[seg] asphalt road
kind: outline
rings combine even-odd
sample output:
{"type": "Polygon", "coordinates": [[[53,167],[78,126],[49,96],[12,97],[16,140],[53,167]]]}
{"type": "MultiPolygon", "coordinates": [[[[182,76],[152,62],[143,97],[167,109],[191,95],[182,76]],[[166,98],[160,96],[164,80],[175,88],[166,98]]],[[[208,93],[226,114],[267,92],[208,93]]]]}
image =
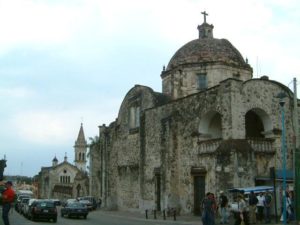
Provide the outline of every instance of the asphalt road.
{"type": "MultiPolygon", "coordinates": [[[[87,219],[63,218],[60,215],[60,209],[58,215],[57,223],[46,221],[31,221],[27,219],[15,211],[10,212],[10,219],[11,225],[35,225],[46,224],[69,225],[86,225],[84,224],[93,225],[180,225],[185,225],[190,224],[197,225],[201,225],[200,218],[195,221],[195,219],[192,221],[185,221],[181,218],[176,221],[173,221],[172,218],[168,218],[168,220],[162,220],[162,218],[154,220],[153,218],[146,220],[143,215],[138,215],[114,212],[110,211],[106,211],[98,210],[90,212],[87,219]]],[[[4,224],[1,219],[0,225],[4,224]]]]}

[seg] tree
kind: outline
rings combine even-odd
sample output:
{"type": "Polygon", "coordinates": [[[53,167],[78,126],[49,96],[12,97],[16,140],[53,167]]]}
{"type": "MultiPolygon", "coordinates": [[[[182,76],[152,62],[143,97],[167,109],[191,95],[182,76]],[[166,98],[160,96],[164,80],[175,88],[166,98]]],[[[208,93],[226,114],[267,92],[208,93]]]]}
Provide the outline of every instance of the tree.
{"type": "Polygon", "coordinates": [[[90,137],[89,136],[90,144],[89,142],[88,146],[90,150],[87,155],[89,158],[89,155],[92,153],[90,152],[94,150],[98,150],[100,149],[101,141],[99,137],[98,136],[94,136],[94,138],[90,137]]]}

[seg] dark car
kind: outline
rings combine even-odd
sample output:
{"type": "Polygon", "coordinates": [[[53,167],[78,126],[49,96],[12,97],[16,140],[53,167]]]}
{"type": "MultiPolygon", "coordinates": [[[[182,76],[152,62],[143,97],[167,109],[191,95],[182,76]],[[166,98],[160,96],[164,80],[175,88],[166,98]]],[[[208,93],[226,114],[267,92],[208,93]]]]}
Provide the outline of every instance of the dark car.
{"type": "Polygon", "coordinates": [[[56,222],[57,220],[57,210],[55,204],[52,200],[44,200],[40,199],[38,200],[33,202],[30,207],[29,209],[28,216],[29,219],[36,220],[40,219],[53,220],[53,222],[56,222]]]}
{"type": "Polygon", "coordinates": [[[61,208],[61,217],[68,216],[69,218],[72,217],[78,217],[76,218],[83,217],[85,219],[86,219],[88,214],[88,210],[86,206],[83,204],[79,202],[70,202],[61,208]]]}
{"type": "Polygon", "coordinates": [[[90,201],[91,205],[92,205],[92,209],[95,210],[96,209],[98,205],[97,204],[96,198],[92,196],[83,196],[85,197],[80,197],[79,200],[86,200],[90,201]]]}

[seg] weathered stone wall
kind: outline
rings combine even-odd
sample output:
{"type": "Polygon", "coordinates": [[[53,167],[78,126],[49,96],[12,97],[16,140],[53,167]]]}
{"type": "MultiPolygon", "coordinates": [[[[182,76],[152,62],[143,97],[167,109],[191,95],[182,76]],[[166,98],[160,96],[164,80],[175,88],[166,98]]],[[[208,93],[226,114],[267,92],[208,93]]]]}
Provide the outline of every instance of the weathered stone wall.
{"type": "MultiPolygon", "coordinates": [[[[206,179],[206,191],[216,192],[221,189],[236,186],[253,186],[255,176],[269,176],[269,168],[274,165],[278,167],[281,160],[272,153],[262,154],[256,154],[253,150],[249,152],[238,151],[234,149],[229,149],[218,157],[214,154],[200,155],[195,147],[195,139],[191,134],[196,131],[201,120],[201,116],[214,111],[221,113],[222,117],[222,132],[223,140],[240,139],[245,139],[245,115],[249,110],[258,109],[265,112],[261,119],[266,121],[266,125],[268,136],[275,139],[273,147],[277,155],[281,154],[279,135],[273,132],[274,127],[278,129],[280,113],[278,105],[273,96],[281,91],[280,86],[269,81],[256,80],[244,83],[238,80],[230,79],[223,82],[218,86],[207,91],[184,98],[158,108],[150,109],[145,112],[145,163],[143,172],[144,182],[140,185],[143,192],[142,196],[147,203],[144,207],[155,208],[154,195],[154,168],[161,168],[162,183],[162,208],[180,206],[183,211],[190,212],[188,206],[192,203],[193,191],[193,180],[190,172],[192,167],[203,167],[207,170],[206,179]],[[221,171],[216,173],[216,169],[221,163],[221,171]],[[267,116],[272,124],[267,124],[268,120],[267,116]]],[[[286,127],[288,136],[292,131],[291,126],[288,122],[286,127]]],[[[286,120],[291,120],[291,114],[287,114],[286,120]]],[[[292,156],[289,149],[288,159],[292,156]]],[[[288,101],[285,107],[289,107],[288,101]]]]}
{"type": "MultiPolygon", "coordinates": [[[[151,89],[138,85],[128,92],[121,106],[118,119],[99,133],[104,143],[101,149],[103,157],[101,163],[97,164],[100,168],[107,168],[100,173],[107,177],[100,182],[104,190],[102,197],[106,198],[106,206],[110,208],[129,209],[133,210],[156,209],[158,205],[156,193],[157,184],[156,175],[158,174],[161,182],[160,191],[161,195],[160,202],[161,209],[172,208],[180,209],[182,213],[192,213],[194,209],[194,178],[191,172],[193,168],[202,168],[205,172],[205,192],[210,191],[216,193],[220,190],[224,190],[234,187],[255,185],[254,177],[269,177],[269,168],[273,166],[280,169],[282,156],[281,151],[281,114],[278,101],[275,97],[280,91],[285,91],[289,94],[287,89],[275,82],[257,79],[245,82],[235,79],[229,79],[222,81],[219,85],[202,92],[193,94],[159,106],[157,98],[151,89]],[[257,114],[263,124],[264,136],[263,142],[250,142],[246,139],[245,122],[246,113],[252,110],[257,114]],[[139,128],[130,129],[128,112],[133,102],[141,107],[139,128]],[[219,116],[221,125],[213,128],[220,129],[221,137],[214,139],[209,137],[209,128],[212,118],[211,114],[219,116]]],[[[288,169],[292,164],[292,146],[291,99],[287,98],[285,107],[286,111],[286,127],[288,155],[288,169]]]]}
{"type": "Polygon", "coordinates": [[[171,96],[175,99],[180,98],[196,93],[200,91],[198,87],[198,80],[197,76],[202,73],[207,75],[207,87],[209,88],[213,87],[217,85],[222,81],[231,78],[236,78],[244,81],[248,80],[252,78],[252,72],[248,70],[237,68],[232,67],[220,64],[209,64],[207,65],[189,66],[181,67],[171,71],[167,75],[163,77],[163,93],[167,94],[171,96]]]}
{"type": "Polygon", "coordinates": [[[100,149],[93,147],[91,148],[90,149],[90,155],[89,159],[90,169],[90,183],[89,185],[90,189],[89,191],[90,195],[96,197],[96,199],[97,199],[101,198],[100,192],[101,193],[101,170],[100,166],[101,158],[101,154],[100,149]]]}
{"type": "Polygon", "coordinates": [[[139,205],[140,195],[140,179],[139,175],[140,157],[140,134],[139,129],[141,127],[131,128],[129,124],[129,117],[130,107],[137,106],[140,108],[141,113],[146,109],[155,106],[156,100],[154,92],[150,88],[137,85],[128,92],[121,105],[117,121],[106,131],[109,133],[110,144],[107,149],[109,156],[109,166],[108,170],[109,176],[109,199],[108,207],[111,208],[129,209],[127,208],[137,209],[139,205]]]}

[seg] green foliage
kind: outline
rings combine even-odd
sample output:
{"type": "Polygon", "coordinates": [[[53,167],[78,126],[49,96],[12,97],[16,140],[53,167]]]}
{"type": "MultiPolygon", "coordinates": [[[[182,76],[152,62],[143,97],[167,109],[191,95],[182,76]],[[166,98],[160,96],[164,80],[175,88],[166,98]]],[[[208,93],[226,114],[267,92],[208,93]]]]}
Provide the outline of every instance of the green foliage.
{"type": "Polygon", "coordinates": [[[89,146],[90,150],[87,156],[89,157],[91,151],[94,150],[99,150],[101,145],[101,141],[99,137],[98,136],[94,136],[94,138],[90,137],[89,138],[90,142],[89,146]]]}

